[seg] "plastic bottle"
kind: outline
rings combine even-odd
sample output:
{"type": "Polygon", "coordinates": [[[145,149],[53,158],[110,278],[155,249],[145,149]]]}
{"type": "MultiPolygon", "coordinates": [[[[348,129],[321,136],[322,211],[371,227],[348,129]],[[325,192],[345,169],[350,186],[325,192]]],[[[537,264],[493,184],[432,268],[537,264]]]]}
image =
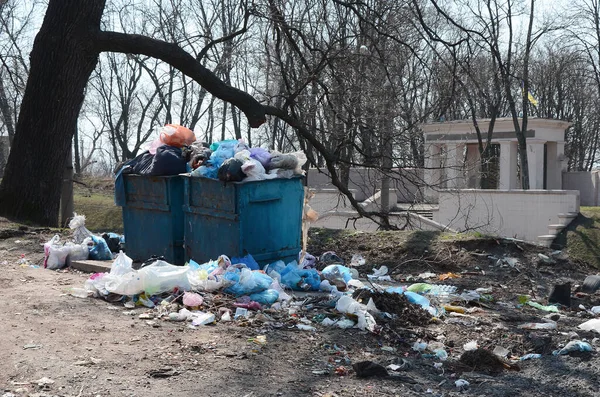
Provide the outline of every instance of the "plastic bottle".
{"type": "Polygon", "coordinates": [[[72,296],[80,298],[88,298],[89,295],[88,290],[87,290],[83,288],[71,288],[70,292],[68,293],[72,296]]]}
{"type": "Polygon", "coordinates": [[[527,323],[519,325],[518,328],[523,329],[545,330],[553,330],[557,328],[557,324],[553,322],[550,322],[546,323],[527,323]]]}

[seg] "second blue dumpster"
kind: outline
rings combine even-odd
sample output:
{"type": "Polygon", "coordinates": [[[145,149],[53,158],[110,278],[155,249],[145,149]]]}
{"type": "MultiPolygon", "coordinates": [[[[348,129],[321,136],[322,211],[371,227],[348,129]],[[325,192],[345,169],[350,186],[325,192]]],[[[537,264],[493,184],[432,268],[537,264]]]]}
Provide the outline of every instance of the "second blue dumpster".
{"type": "Polygon", "coordinates": [[[184,195],[184,235],[186,259],[193,259],[201,264],[222,254],[240,257],[250,253],[261,266],[280,259],[286,262],[297,259],[301,248],[301,232],[304,191],[301,176],[290,179],[278,179],[240,183],[226,183],[213,179],[198,177],[183,177],[185,190],[184,195]]]}

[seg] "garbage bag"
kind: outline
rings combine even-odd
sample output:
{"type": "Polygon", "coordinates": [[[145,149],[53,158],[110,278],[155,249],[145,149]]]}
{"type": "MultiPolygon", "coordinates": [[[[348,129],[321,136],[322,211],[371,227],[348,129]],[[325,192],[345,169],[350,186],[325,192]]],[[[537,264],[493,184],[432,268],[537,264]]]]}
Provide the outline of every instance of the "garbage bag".
{"type": "Polygon", "coordinates": [[[214,179],[218,179],[218,172],[219,166],[214,164],[216,163],[212,160],[208,160],[202,165],[193,171],[191,172],[190,176],[195,177],[202,177],[214,179]]]}
{"type": "Polygon", "coordinates": [[[115,233],[109,232],[110,233],[106,233],[102,234],[102,237],[106,242],[108,246],[110,251],[114,253],[118,253],[120,251],[121,247],[121,236],[115,233]]]}
{"type": "Polygon", "coordinates": [[[160,140],[165,144],[173,147],[180,148],[187,145],[191,145],[196,139],[195,134],[189,128],[176,124],[166,124],[161,130],[159,136],[160,140]]]}
{"type": "Polygon", "coordinates": [[[243,180],[246,176],[242,170],[243,161],[235,158],[230,158],[225,160],[218,170],[218,179],[225,182],[239,182],[243,180]]]}
{"type": "MultiPolygon", "coordinates": [[[[101,292],[104,289],[110,293],[129,296],[140,294],[144,292],[144,287],[142,278],[142,274],[132,268],[133,260],[127,256],[122,252],[120,252],[112,265],[110,272],[101,277],[91,281],[92,285],[101,292]]],[[[92,280],[91,276],[88,281],[92,280]]]]}
{"type": "Polygon", "coordinates": [[[251,254],[248,254],[243,257],[232,257],[231,259],[231,263],[234,264],[244,264],[251,270],[259,270],[260,268],[258,264],[254,259],[251,254]]]}
{"type": "Polygon", "coordinates": [[[138,273],[141,277],[143,284],[144,291],[148,296],[172,291],[176,288],[180,290],[187,291],[191,289],[191,286],[188,277],[188,272],[189,268],[184,266],[176,266],[161,260],[158,260],[153,263],[139,270],[138,273]]]}
{"type": "Polygon", "coordinates": [[[91,237],[92,233],[85,227],[85,216],[74,213],[73,217],[69,223],[69,227],[73,232],[73,239],[75,243],[79,244],[83,242],[87,237],[91,237]]]}
{"type": "Polygon", "coordinates": [[[254,181],[264,180],[269,179],[273,179],[277,178],[277,175],[267,174],[265,169],[261,163],[257,160],[253,159],[249,159],[242,164],[242,172],[246,175],[245,182],[254,181]]]}
{"type": "Polygon", "coordinates": [[[82,244],[78,244],[67,242],[65,245],[66,248],[68,248],[69,254],[68,252],[67,262],[75,260],[87,260],[89,257],[89,250],[87,245],[82,244]]]}
{"type": "Polygon", "coordinates": [[[240,270],[236,268],[231,268],[222,276],[226,279],[236,283],[225,289],[224,292],[236,296],[247,295],[263,291],[269,288],[273,281],[273,279],[264,273],[244,268],[240,270]]]}
{"type": "Polygon", "coordinates": [[[156,153],[152,162],[152,165],[148,175],[159,176],[163,176],[176,175],[187,172],[187,160],[183,154],[182,149],[174,146],[165,145],[157,148],[156,153]]]}
{"type": "Polygon", "coordinates": [[[94,260],[109,260],[113,259],[111,252],[106,242],[103,238],[98,236],[92,235],[84,240],[83,244],[87,245],[89,250],[89,259],[94,260]]]}
{"type": "Polygon", "coordinates": [[[52,239],[44,244],[44,250],[45,256],[44,263],[44,267],[52,270],[59,269],[65,266],[67,257],[70,252],[70,248],[60,244],[60,239],[59,235],[55,235],[52,239]]]}
{"type": "Polygon", "coordinates": [[[238,140],[226,140],[214,143],[209,147],[213,152],[210,159],[220,158],[222,163],[225,159],[232,158],[235,154],[235,149],[238,144],[238,140]]]}
{"type": "Polygon", "coordinates": [[[318,291],[321,283],[320,277],[318,273],[315,269],[300,269],[295,260],[286,266],[280,273],[281,279],[281,284],[282,284],[296,291],[307,291],[309,290],[318,291]]]}
{"type": "Polygon", "coordinates": [[[271,155],[268,150],[258,147],[256,148],[250,148],[250,157],[260,162],[265,169],[268,169],[271,158],[271,155]]]}

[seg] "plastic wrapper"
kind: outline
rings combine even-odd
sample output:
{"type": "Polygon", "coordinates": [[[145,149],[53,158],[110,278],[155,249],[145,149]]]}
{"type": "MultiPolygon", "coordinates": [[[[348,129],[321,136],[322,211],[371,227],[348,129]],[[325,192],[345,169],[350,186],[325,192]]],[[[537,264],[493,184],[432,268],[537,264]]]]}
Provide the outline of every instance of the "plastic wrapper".
{"type": "Polygon", "coordinates": [[[85,216],[74,213],[73,217],[69,223],[69,227],[73,232],[73,241],[79,244],[83,242],[87,238],[92,236],[92,234],[85,226],[85,216]]]}

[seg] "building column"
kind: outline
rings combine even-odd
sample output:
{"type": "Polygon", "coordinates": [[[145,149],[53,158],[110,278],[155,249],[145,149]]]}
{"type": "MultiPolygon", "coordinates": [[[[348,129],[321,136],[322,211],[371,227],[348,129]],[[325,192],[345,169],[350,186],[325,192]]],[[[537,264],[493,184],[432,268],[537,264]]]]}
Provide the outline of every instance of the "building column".
{"type": "Polygon", "coordinates": [[[464,161],[464,153],[465,143],[447,143],[446,158],[446,184],[447,188],[464,188],[464,183],[463,169],[464,161]]]}
{"type": "Polygon", "coordinates": [[[543,189],[544,167],[544,142],[534,141],[527,143],[528,158],[529,180],[529,185],[530,189],[543,189]]]}
{"type": "Polygon", "coordinates": [[[509,190],[518,188],[517,182],[518,178],[517,173],[517,141],[500,141],[500,150],[499,173],[500,171],[499,180],[499,184],[498,188],[501,190],[509,190]]]}
{"type": "Polygon", "coordinates": [[[441,144],[427,143],[425,145],[425,157],[424,161],[425,165],[424,174],[424,193],[426,201],[433,202],[437,202],[438,198],[438,190],[440,189],[441,177],[441,144]]]}

